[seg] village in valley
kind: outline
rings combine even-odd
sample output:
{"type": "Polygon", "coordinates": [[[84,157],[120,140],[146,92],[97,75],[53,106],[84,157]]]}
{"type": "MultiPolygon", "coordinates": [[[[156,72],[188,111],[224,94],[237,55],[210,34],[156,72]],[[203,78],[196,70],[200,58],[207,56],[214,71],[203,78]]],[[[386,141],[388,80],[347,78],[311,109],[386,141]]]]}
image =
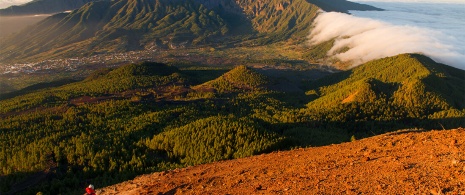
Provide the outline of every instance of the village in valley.
{"type": "Polygon", "coordinates": [[[58,59],[45,60],[36,62],[26,63],[0,64],[0,75],[15,74],[25,73],[25,74],[42,72],[43,73],[48,73],[68,71],[72,72],[78,70],[80,66],[88,66],[107,67],[111,67],[121,63],[129,63],[146,60],[154,60],[155,55],[154,51],[145,50],[141,51],[133,51],[122,53],[100,54],[93,55],[88,57],[77,57],[58,59]]]}

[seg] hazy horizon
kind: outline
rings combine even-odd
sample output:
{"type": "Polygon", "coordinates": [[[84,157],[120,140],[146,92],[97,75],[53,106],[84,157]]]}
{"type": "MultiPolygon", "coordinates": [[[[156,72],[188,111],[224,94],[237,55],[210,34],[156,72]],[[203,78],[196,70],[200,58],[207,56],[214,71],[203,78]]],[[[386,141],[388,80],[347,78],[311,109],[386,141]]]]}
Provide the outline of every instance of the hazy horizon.
{"type": "Polygon", "coordinates": [[[0,9],[8,8],[9,7],[15,5],[19,5],[24,4],[33,0],[0,0],[0,9]]]}
{"type": "Polygon", "coordinates": [[[18,32],[22,30],[28,26],[35,24],[49,16],[51,16],[50,15],[43,15],[35,15],[15,16],[0,16],[0,26],[4,27],[5,28],[0,28],[0,38],[2,38],[11,34],[14,33],[18,32]]]}

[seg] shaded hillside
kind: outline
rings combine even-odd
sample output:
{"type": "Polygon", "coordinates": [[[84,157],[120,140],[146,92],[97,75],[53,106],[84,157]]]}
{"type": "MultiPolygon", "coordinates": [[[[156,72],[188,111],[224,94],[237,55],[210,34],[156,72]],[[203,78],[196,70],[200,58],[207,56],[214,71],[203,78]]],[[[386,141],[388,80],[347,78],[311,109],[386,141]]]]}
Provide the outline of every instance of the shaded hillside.
{"type": "MultiPolygon", "coordinates": [[[[0,47],[1,61],[42,59],[59,56],[61,57],[111,52],[119,52],[146,49],[158,49],[194,47],[204,45],[218,45],[225,46],[245,43],[249,45],[270,43],[293,38],[303,39],[310,29],[311,24],[317,13],[321,8],[305,0],[274,0],[269,3],[247,0],[236,1],[230,0],[213,1],[201,0],[192,1],[140,0],[118,0],[116,1],[101,1],[89,3],[71,13],[62,13],[48,18],[40,23],[4,40],[0,47]]],[[[327,10],[338,10],[332,7],[339,3],[328,3],[327,10]]]]}
{"type": "Polygon", "coordinates": [[[52,14],[65,11],[72,10],[79,8],[85,4],[90,2],[97,1],[95,0],[74,0],[70,1],[56,0],[34,0],[30,2],[23,5],[16,6],[12,6],[4,9],[0,9],[0,16],[10,16],[27,15],[48,14],[52,14]]]}
{"type": "Polygon", "coordinates": [[[463,169],[465,160],[462,153],[465,148],[465,129],[461,129],[425,132],[412,130],[405,130],[347,143],[322,147],[304,148],[228,161],[219,162],[162,172],[158,172],[139,176],[132,180],[103,188],[97,187],[97,193],[102,195],[125,194],[234,194],[401,194],[461,194],[465,189],[462,183],[465,178],[463,169]]]}

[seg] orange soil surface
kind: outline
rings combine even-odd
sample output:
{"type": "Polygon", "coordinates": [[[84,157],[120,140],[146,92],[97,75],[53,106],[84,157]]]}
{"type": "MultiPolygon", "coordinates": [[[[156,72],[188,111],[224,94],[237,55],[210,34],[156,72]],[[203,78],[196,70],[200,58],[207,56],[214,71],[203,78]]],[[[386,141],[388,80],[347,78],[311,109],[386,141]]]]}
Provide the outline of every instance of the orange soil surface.
{"type": "Polygon", "coordinates": [[[97,190],[97,194],[245,194],[415,194],[465,194],[465,129],[461,128],[453,130],[430,131],[426,132],[407,130],[381,135],[348,143],[320,147],[296,149],[291,151],[276,152],[240,159],[218,162],[169,171],[154,173],[140,176],[132,180],[97,190]]]}

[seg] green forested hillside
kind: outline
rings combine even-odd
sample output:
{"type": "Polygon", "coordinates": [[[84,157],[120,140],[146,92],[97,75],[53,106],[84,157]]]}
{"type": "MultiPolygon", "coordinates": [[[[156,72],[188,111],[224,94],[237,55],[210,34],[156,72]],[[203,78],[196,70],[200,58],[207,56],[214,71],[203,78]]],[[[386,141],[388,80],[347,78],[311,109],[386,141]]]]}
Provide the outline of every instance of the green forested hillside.
{"type": "Polygon", "coordinates": [[[267,77],[252,68],[239,66],[217,78],[198,85],[198,79],[190,76],[205,74],[201,72],[195,74],[162,64],[148,62],[126,65],[116,69],[102,69],[82,81],[38,91],[0,101],[0,163],[2,179],[0,192],[35,194],[40,191],[49,194],[80,194],[88,182],[100,187],[130,179],[139,174],[185,166],[253,155],[260,153],[297,147],[316,146],[349,141],[351,136],[359,138],[405,128],[421,128],[432,129],[465,126],[464,88],[465,72],[433,61],[427,57],[415,54],[406,54],[369,62],[350,71],[342,72],[299,86],[308,92],[271,90],[268,86],[280,83],[279,79],[267,77]]]}
{"type": "Polygon", "coordinates": [[[315,106],[326,107],[336,106],[341,103],[348,103],[356,101],[361,102],[367,102],[377,100],[382,98],[397,105],[413,109],[426,105],[437,105],[439,110],[448,107],[465,108],[463,101],[459,101],[465,93],[465,89],[461,87],[460,83],[463,82],[464,76],[463,71],[447,66],[439,64],[424,56],[413,54],[402,54],[394,57],[390,57],[372,61],[348,71],[339,73],[312,83],[309,86],[311,92],[318,94],[319,98],[309,104],[309,107],[315,106]],[[426,101],[433,101],[431,104],[426,101]]]}
{"type": "MultiPolygon", "coordinates": [[[[393,125],[403,125],[427,119],[437,120],[435,127],[440,128],[443,121],[459,119],[457,121],[463,120],[465,90],[463,86],[465,79],[464,71],[437,63],[427,57],[416,54],[402,54],[397,56],[374,60],[351,70],[335,74],[309,84],[307,94],[311,96],[314,100],[308,103],[305,112],[319,120],[326,120],[351,123],[377,121],[393,125]],[[327,116],[321,118],[322,114],[327,116]]],[[[457,125],[462,124],[451,122],[450,124],[457,125]]]]}
{"type": "Polygon", "coordinates": [[[270,80],[264,76],[249,68],[245,66],[239,66],[216,79],[195,87],[193,88],[199,91],[214,91],[219,93],[238,92],[243,92],[252,90],[256,90],[265,89],[265,85],[269,85],[270,80]]]}
{"type": "Polygon", "coordinates": [[[225,116],[218,115],[198,120],[188,124],[188,125],[158,134],[151,139],[147,139],[145,143],[150,149],[167,152],[166,153],[169,158],[179,160],[180,163],[194,165],[202,163],[206,163],[226,159],[239,158],[249,156],[274,149],[280,148],[277,144],[282,143],[284,138],[275,132],[270,132],[249,118],[237,118],[233,115],[225,116]]]}

